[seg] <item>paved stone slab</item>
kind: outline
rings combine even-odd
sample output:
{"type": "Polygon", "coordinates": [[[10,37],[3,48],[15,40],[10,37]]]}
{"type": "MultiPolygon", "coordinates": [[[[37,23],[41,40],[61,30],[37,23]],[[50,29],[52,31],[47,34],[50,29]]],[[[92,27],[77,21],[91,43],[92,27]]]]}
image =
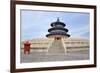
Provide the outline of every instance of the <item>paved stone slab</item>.
{"type": "Polygon", "coordinates": [[[21,54],[21,62],[24,63],[37,62],[43,62],[56,61],[65,61],[78,60],[85,60],[89,59],[89,50],[85,50],[83,51],[79,51],[69,52],[65,54],[48,54],[44,52],[32,52],[28,55],[23,54],[23,51],[21,54]]]}

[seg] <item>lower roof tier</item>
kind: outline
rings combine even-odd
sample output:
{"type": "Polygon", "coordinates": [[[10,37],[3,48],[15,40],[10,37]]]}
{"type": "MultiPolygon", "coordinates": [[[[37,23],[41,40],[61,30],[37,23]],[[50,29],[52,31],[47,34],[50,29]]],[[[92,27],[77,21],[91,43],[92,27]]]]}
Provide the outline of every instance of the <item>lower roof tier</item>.
{"type": "Polygon", "coordinates": [[[46,37],[52,36],[53,34],[53,36],[56,35],[60,35],[68,37],[70,37],[70,35],[69,34],[61,33],[49,33],[51,34],[47,34],[46,37]]]}
{"type": "Polygon", "coordinates": [[[68,29],[64,28],[52,28],[48,29],[48,32],[51,32],[53,30],[62,30],[66,32],[68,32],[68,29]]]}

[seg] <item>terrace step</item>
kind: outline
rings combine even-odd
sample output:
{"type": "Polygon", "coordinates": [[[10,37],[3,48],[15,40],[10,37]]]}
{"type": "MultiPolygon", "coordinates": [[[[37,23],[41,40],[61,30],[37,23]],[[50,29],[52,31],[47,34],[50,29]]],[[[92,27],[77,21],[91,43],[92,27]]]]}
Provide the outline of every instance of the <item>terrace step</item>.
{"type": "Polygon", "coordinates": [[[64,54],[65,52],[65,50],[63,44],[61,40],[54,40],[50,47],[49,46],[48,53],[51,54],[64,54]]]}

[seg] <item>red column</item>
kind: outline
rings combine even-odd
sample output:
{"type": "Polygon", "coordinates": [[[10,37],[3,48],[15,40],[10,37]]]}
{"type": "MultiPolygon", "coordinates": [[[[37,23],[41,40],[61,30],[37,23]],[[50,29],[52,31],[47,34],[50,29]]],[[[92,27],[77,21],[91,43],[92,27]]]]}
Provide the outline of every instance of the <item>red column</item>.
{"type": "Polygon", "coordinates": [[[29,54],[30,52],[30,47],[31,43],[29,41],[25,41],[27,42],[24,42],[24,54],[29,54]]]}

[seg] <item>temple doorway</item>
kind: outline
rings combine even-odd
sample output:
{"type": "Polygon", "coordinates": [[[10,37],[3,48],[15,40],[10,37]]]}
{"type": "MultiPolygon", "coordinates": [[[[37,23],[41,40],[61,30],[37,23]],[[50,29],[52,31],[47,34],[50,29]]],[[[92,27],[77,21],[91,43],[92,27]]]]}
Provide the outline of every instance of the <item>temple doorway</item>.
{"type": "Polygon", "coordinates": [[[61,37],[55,37],[55,40],[61,40],[61,37]]]}

